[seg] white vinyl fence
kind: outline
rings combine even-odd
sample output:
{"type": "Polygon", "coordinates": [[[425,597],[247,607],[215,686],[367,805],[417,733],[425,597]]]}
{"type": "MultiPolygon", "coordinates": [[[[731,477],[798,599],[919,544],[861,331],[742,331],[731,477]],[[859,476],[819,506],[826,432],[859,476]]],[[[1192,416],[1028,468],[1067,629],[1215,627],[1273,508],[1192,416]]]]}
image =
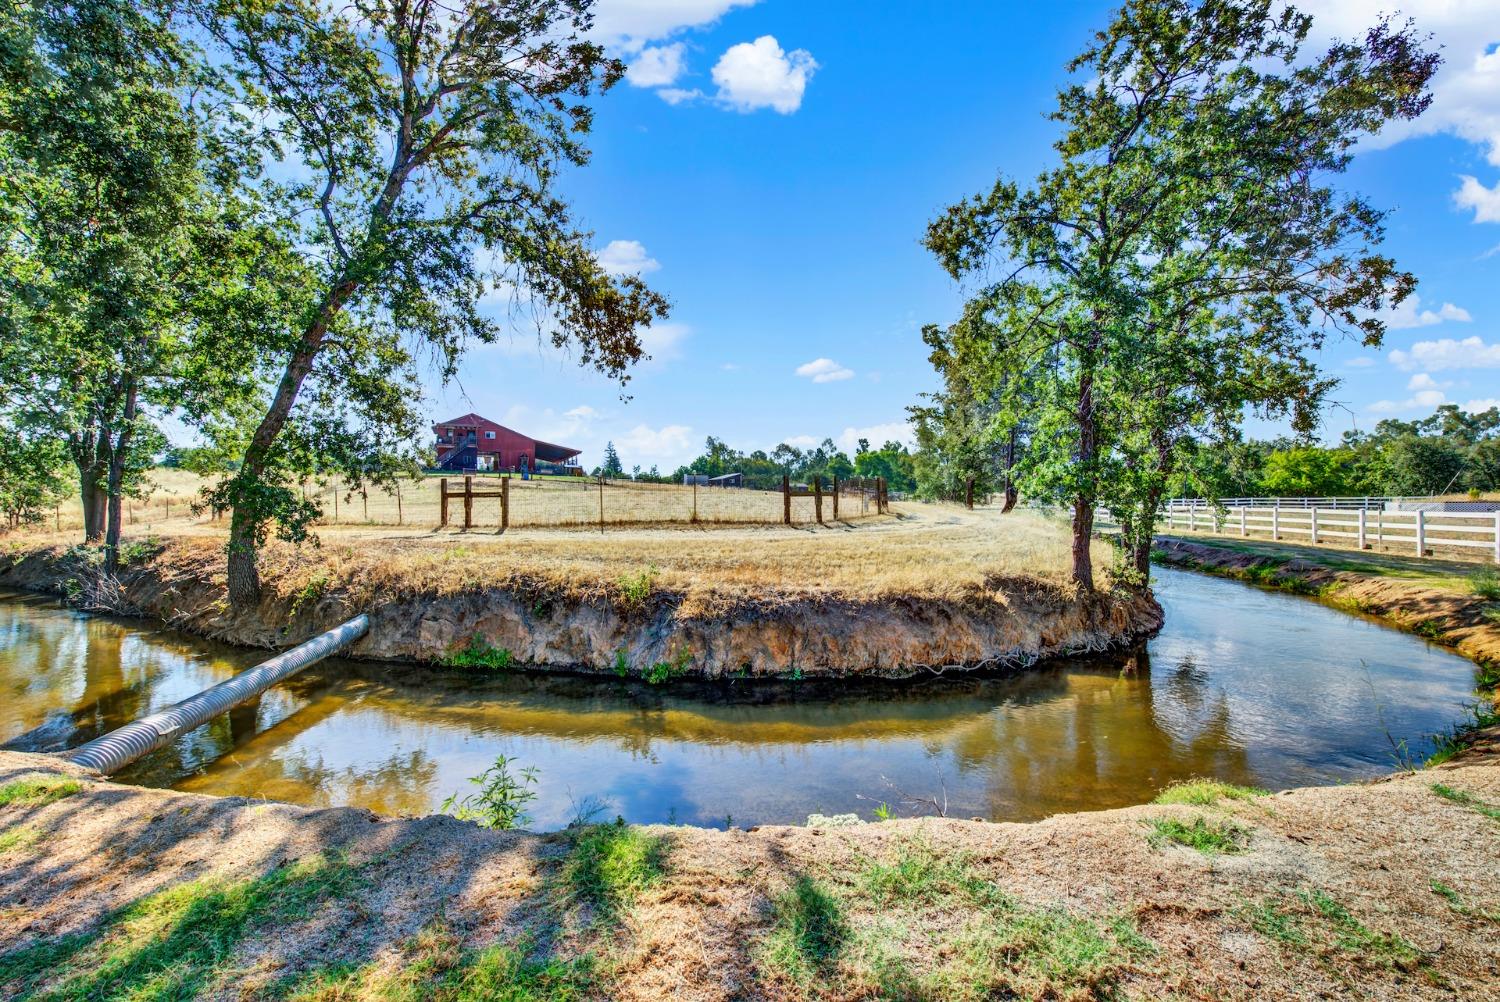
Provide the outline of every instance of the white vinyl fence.
{"type": "Polygon", "coordinates": [[[1459,550],[1471,557],[1485,556],[1500,564],[1500,512],[1393,511],[1378,507],[1352,507],[1336,508],[1302,507],[1290,499],[1293,504],[1214,506],[1201,502],[1173,502],[1166,508],[1166,529],[1239,537],[1268,536],[1274,540],[1327,544],[1362,550],[1376,548],[1404,551],[1420,556],[1431,556],[1437,550],[1459,550]]]}

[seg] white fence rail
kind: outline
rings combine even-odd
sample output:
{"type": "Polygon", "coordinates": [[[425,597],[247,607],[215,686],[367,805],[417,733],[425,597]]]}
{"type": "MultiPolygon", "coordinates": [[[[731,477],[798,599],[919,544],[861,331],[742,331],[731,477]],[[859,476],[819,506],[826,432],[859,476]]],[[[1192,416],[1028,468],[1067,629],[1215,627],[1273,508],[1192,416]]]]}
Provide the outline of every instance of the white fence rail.
{"type": "Polygon", "coordinates": [[[1336,508],[1238,505],[1207,508],[1201,501],[1197,504],[1171,504],[1166,511],[1166,529],[1232,536],[1269,535],[1272,540],[1308,541],[1314,545],[1325,543],[1363,550],[1378,547],[1392,547],[1423,556],[1431,556],[1436,549],[1480,550],[1500,564],[1500,512],[1464,512],[1388,511],[1381,508],[1336,508]]]}

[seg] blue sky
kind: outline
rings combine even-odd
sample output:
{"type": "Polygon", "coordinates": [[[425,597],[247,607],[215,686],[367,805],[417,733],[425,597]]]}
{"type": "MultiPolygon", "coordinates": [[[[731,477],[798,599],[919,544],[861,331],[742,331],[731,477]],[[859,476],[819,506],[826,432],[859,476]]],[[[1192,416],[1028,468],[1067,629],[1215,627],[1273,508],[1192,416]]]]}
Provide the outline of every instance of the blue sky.
{"type": "MultiPolygon", "coordinates": [[[[459,386],[430,387],[435,420],[472,410],[538,437],[583,448],[585,465],[596,465],[606,439],[614,441],[625,466],[672,468],[696,454],[708,434],[744,448],[905,437],[905,407],[936,384],[918,333],[922,323],[951,321],[963,295],[919,244],[925,223],[945,205],[988,186],[1000,172],[1025,180],[1050,162],[1053,127],[1046,119],[1066,62],[1109,17],[1109,3],[864,3],[818,0],[600,0],[598,36],[631,63],[631,76],[598,104],[592,165],[569,176],[565,188],[609,267],[640,272],[673,302],[672,317],[646,339],[654,360],[636,369],[623,403],[617,386],[538,345],[533,331],[468,355],[459,386]]],[[[1500,1],[1414,0],[1399,8],[1442,43],[1447,62],[1435,84],[1435,104],[1424,120],[1360,153],[1346,182],[1393,210],[1385,249],[1419,277],[1419,296],[1394,317],[1386,349],[1375,353],[1341,341],[1324,352],[1325,365],[1344,380],[1324,427],[1329,439],[1387,416],[1418,417],[1441,403],[1500,405],[1500,1]]],[[[1347,36],[1365,27],[1376,5],[1356,0],[1315,0],[1299,5],[1319,19],[1314,34],[1347,36]]]]}

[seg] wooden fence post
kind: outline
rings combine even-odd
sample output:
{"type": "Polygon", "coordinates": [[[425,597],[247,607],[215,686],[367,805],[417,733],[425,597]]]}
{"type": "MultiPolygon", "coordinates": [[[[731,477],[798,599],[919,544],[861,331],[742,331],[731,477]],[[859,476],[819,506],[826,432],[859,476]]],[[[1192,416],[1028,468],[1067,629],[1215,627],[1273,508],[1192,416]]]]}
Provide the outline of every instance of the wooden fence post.
{"type": "Polygon", "coordinates": [[[791,510],[791,499],[789,479],[789,475],[784,474],[783,479],[782,488],[784,508],[783,517],[783,524],[790,526],[792,523],[791,510]]]}
{"type": "Polygon", "coordinates": [[[398,526],[404,525],[404,515],[403,511],[401,487],[399,481],[396,484],[396,498],[398,510],[398,526]]]}
{"type": "Polygon", "coordinates": [[[823,498],[821,486],[821,477],[816,475],[812,478],[813,486],[815,514],[815,519],[818,524],[823,524],[823,498]]]}
{"type": "Polygon", "coordinates": [[[968,477],[966,484],[966,505],[969,510],[972,510],[974,506],[974,477],[968,477]]]}
{"type": "Polygon", "coordinates": [[[599,522],[601,534],[603,534],[605,530],[604,499],[604,476],[601,474],[598,481],[599,493],[599,522]]]}
{"type": "Polygon", "coordinates": [[[501,478],[501,519],[500,530],[503,534],[508,528],[509,520],[509,490],[510,476],[505,476],[501,478]]]}
{"type": "Polygon", "coordinates": [[[1240,533],[1243,538],[1248,536],[1247,519],[1247,509],[1243,507],[1239,508],[1240,524],[1240,533]]]}
{"type": "Polygon", "coordinates": [[[1318,511],[1316,507],[1310,508],[1310,527],[1311,543],[1315,546],[1318,542],[1318,522],[1317,517],[1318,511]]]}
{"type": "Polygon", "coordinates": [[[1272,532],[1273,540],[1279,540],[1279,499],[1273,504],[1272,519],[1272,532]]]}
{"type": "Polygon", "coordinates": [[[363,516],[364,522],[369,523],[368,506],[368,492],[367,488],[362,487],[361,493],[362,495],[363,516]]]}
{"type": "Polygon", "coordinates": [[[439,479],[440,503],[440,527],[446,527],[449,522],[449,499],[447,486],[448,482],[446,478],[439,479]]]}
{"type": "Polygon", "coordinates": [[[1425,511],[1419,508],[1416,513],[1415,526],[1415,533],[1416,551],[1418,556],[1425,556],[1425,511]]]}
{"type": "Polygon", "coordinates": [[[877,489],[879,501],[879,511],[883,514],[888,511],[888,500],[887,483],[885,477],[877,477],[877,489]]]}
{"type": "Polygon", "coordinates": [[[1494,558],[1496,563],[1500,565],[1500,512],[1497,512],[1495,517],[1494,534],[1495,532],[1494,545],[1494,558]]]}
{"type": "Polygon", "coordinates": [[[698,483],[695,476],[692,483],[692,512],[691,523],[696,525],[698,521],[698,483]]]}
{"type": "Polygon", "coordinates": [[[1358,513],[1358,549],[1363,550],[1368,549],[1366,540],[1367,530],[1367,518],[1366,509],[1362,507],[1358,513]]]}
{"type": "Polygon", "coordinates": [[[835,475],[832,479],[832,518],[836,523],[839,519],[839,478],[835,475]]]}
{"type": "Polygon", "coordinates": [[[336,483],[333,487],[334,517],[334,522],[337,524],[339,520],[339,514],[338,491],[336,483]]]}
{"type": "Polygon", "coordinates": [[[1189,530],[1196,533],[1196,502],[1190,507],[1189,530]]]}
{"type": "Polygon", "coordinates": [[[473,490],[472,483],[473,479],[472,475],[465,475],[464,480],[464,528],[466,531],[472,528],[473,490]]]}

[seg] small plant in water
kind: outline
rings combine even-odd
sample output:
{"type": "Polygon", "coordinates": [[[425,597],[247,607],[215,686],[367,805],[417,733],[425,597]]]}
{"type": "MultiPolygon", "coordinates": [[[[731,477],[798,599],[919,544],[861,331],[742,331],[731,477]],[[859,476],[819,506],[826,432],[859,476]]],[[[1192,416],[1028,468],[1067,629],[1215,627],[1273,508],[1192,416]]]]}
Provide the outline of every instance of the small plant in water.
{"type": "Polygon", "coordinates": [[[616,652],[613,668],[614,673],[621,678],[625,678],[629,676],[630,672],[630,666],[627,651],[622,648],[616,652]]]}
{"type": "Polygon", "coordinates": [[[894,817],[894,813],[888,803],[880,802],[874,810],[874,815],[877,821],[883,822],[890,820],[894,817]]]}
{"type": "Polygon", "coordinates": [[[532,788],[538,781],[538,771],[533,767],[525,767],[512,772],[511,767],[515,760],[501,754],[489,769],[469,781],[480,788],[478,792],[459,800],[456,793],[445,800],[440,810],[460,820],[473,821],[485,828],[506,830],[523,826],[531,821],[530,815],[525,812],[525,807],[537,797],[532,788]]]}
{"type": "Polygon", "coordinates": [[[678,650],[669,661],[663,661],[652,664],[645,672],[645,680],[650,684],[655,685],[662,684],[685,673],[691,663],[691,652],[689,648],[683,647],[678,650]]]}

